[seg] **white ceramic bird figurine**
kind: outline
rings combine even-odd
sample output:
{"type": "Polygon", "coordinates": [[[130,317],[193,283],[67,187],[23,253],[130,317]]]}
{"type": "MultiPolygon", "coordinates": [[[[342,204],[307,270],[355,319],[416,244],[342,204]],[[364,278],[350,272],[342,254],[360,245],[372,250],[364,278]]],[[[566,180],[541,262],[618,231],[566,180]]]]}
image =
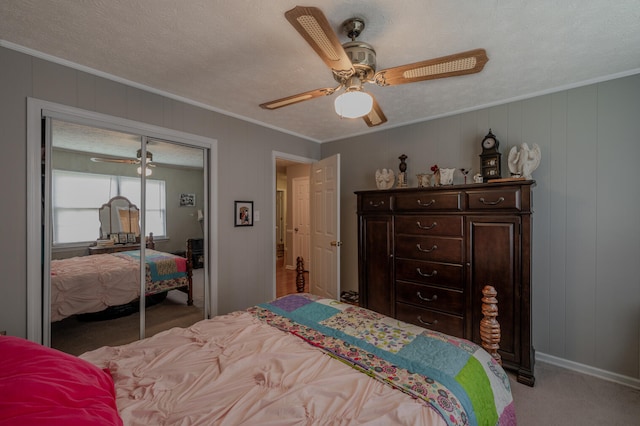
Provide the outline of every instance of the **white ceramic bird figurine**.
{"type": "Polygon", "coordinates": [[[526,143],[522,143],[519,150],[516,146],[511,148],[508,157],[508,164],[510,172],[514,176],[521,176],[527,179],[532,179],[532,173],[536,170],[540,163],[541,157],[541,151],[538,144],[534,144],[531,149],[526,143]]]}

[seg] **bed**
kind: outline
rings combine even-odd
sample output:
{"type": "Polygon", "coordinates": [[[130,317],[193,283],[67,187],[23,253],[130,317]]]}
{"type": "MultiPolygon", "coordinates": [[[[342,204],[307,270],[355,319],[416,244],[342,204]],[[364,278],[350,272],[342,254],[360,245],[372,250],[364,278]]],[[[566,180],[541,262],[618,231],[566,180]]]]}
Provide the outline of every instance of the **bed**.
{"type": "MultiPolygon", "coordinates": [[[[140,298],[140,250],[133,250],[114,253],[91,255],[51,261],[51,321],[55,322],[74,315],[100,312],[110,307],[122,306],[140,298]]],[[[188,293],[188,304],[192,305],[192,277],[190,257],[183,257],[150,249],[146,249],[145,254],[146,284],[145,297],[165,293],[170,290],[177,289],[188,293]]]]}
{"type": "MultiPolygon", "coordinates": [[[[240,311],[201,321],[186,329],[175,328],[142,340],[118,347],[103,347],[76,358],[30,342],[0,336],[0,349],[6,357],[0,375],[0,390],[7,398],[0,399],[0,421],[31,422],[48,420],[47,412],[55,413],[61,424],[109,424],[148,425],[152,424],[215,425],[259,424],[274,425],[304,424],[513,425],[516,421],[509,379],[499,362],[499,357],[470,342],[414,326],[350,304],[303,293],[290,295],[240,311]],[[28,356],[15,355],[18,351],[20,345],[28,346],[28,356]],[[78,368],[66,366],[77,362],[78,368]]],[[[495,320],[494,309],[488,304],[488,322],[495,320]]]]}

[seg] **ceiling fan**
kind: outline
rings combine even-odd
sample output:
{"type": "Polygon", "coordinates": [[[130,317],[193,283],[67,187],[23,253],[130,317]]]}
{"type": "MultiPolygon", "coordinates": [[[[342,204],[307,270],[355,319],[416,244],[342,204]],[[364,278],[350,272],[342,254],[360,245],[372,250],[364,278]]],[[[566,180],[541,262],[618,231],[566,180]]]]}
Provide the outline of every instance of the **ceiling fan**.
{"type": "MultiPolygon", "coordinates": [[[[126,164],[141,165],[142,161],[142,149],[138,149],[136,154],[137,158],[136,159],[130,158],[101,157],[92,157],[90,161],[96,162],[119,163],[126,164]]],[[[146,153],[146,165],[147,169],[146,174],[147,176],[151,175],[151,171],[149,168],[155,167],[156,165],[152,163],[153,159],[153,154],[147,150],[146,153]]],[[[140,166],[138,170],[139,175],[143,172],[140,166]]]]}
{"type": "Polygon", "coordinates": [[[338,86],[313,90],[264,103],[259,106],[269,111],[319,97],[331,95],[341,89],[346,91],[335,100],[336,113],[342,117],[353,118],[362,117],[370,128],[385,123],[387,119],[374,97],[363,90],[363,83],[374,83],[383,87],[469,74],[480,72],[488,60],[484,49],[477,49],[382,70],[376,71],[376,53],[371,45],[356,40],[364,28],[364,21],[360,18],[351,18],[342,23],[342,29],[352,41],[341,44],[322,11],[315,7],[298,6],[284,13],[285,17],[302,36],[332,71],[334,79],[338,82],[338,86]]]}

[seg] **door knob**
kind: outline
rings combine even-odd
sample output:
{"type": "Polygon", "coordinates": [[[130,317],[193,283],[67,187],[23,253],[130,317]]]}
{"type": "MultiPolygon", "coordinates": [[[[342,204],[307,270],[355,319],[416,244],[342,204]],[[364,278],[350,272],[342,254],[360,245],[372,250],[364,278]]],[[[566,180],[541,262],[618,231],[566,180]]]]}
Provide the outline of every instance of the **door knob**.
{"type": "Polygon", "coordinates": [[[297,227],[293,229],[295,230],[293,231],[298,232],[298,228],[297,227]]]}
{"type": "Polygon", "coordinates": [[[333,246],[338,246],[338,247],[342,245],[342,242],[340,241],[331,241],[330,245],[333,246]]]}

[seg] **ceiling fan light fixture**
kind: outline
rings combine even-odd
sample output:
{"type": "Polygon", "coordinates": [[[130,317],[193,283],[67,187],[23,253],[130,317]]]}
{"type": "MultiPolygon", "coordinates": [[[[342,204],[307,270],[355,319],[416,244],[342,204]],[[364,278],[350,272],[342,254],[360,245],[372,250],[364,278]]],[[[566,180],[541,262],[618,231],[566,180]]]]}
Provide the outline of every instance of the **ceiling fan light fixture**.
{"type": "MultiPolygon", "coordinates": [[[[149,176],[153,173],[152,172],[151,168],[147,167],[145,169],[145,176],[149,176]]],[[[139,166],[137,169],[137,171],[138,175],[142,175],[142,166],[139,166]]]]}
{"type": "Polygon", "coordinates": [[[371,110],[373,106],[373,98],[368,93],[358,90],[351,90],[342,94],[335,99],[334,105],[336,113],[343,118],[359,118],[368,114],[371,110]]]}

